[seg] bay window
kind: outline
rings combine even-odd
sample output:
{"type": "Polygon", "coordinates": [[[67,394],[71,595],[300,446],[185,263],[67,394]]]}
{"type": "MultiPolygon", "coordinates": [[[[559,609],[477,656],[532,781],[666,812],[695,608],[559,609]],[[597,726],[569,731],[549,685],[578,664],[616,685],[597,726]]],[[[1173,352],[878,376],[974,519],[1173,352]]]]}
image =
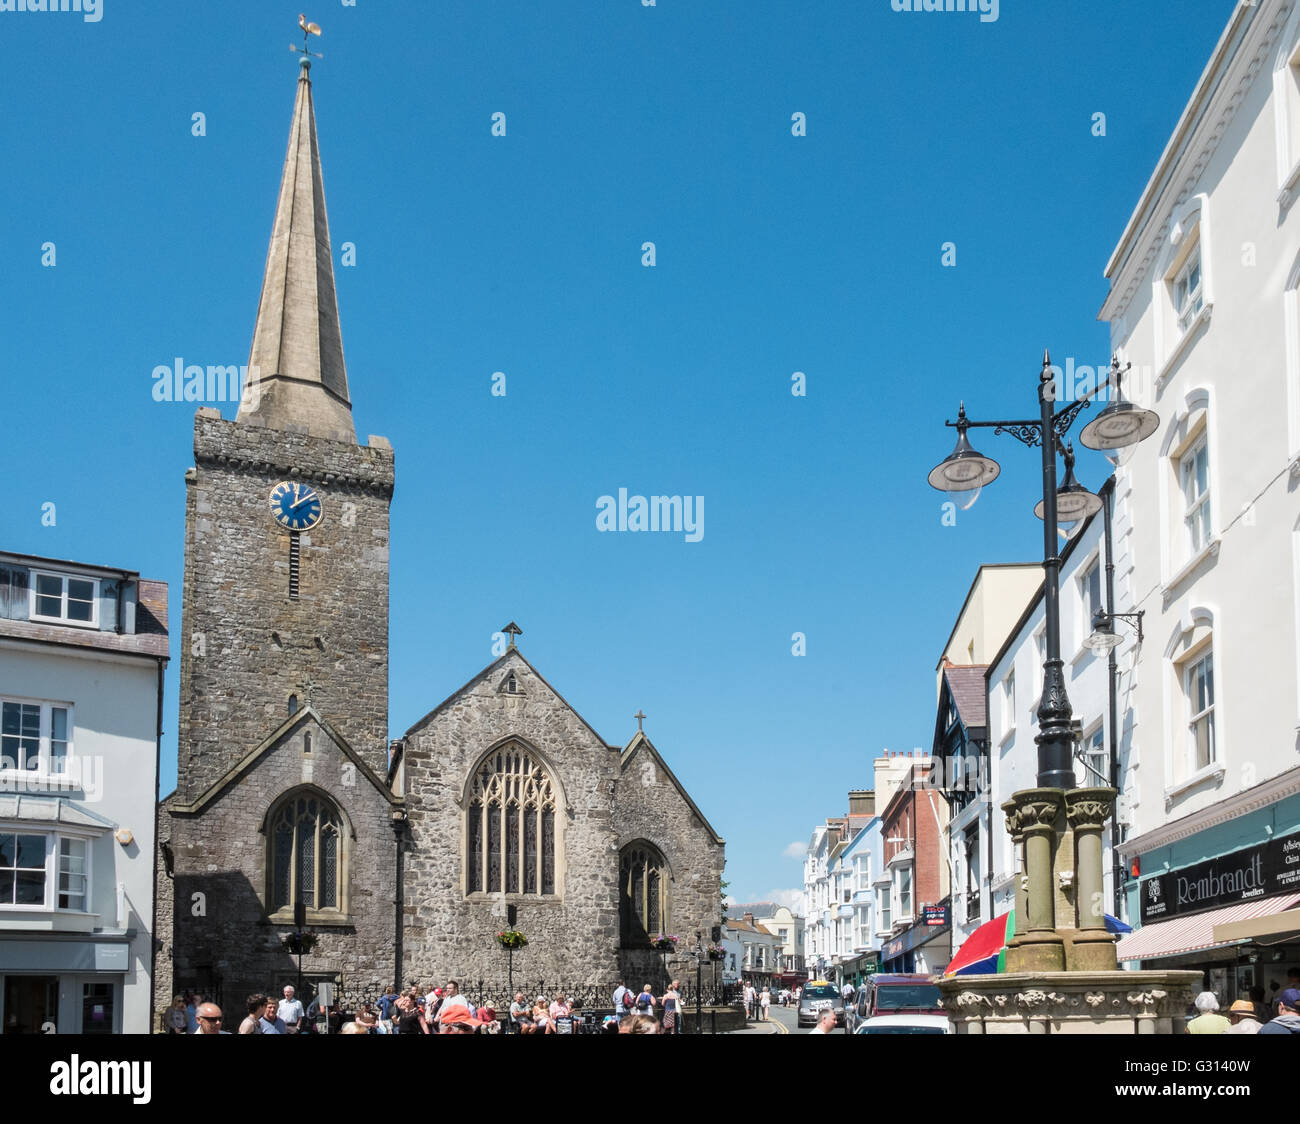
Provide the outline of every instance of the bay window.
{"type": "Polygon", "coordinates": [[[0,909],[89,911],[89,861],[87,840],[26,827],[0,827],[0,909]]]}

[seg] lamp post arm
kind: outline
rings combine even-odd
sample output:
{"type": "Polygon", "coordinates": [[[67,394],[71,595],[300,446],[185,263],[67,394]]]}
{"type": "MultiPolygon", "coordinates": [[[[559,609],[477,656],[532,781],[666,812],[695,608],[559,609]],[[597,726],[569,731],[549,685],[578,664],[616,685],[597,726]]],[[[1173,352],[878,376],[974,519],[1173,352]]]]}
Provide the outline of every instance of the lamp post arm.
{"type": "Polygon", "coordinates": [[[994,428],[995,435],[1007,433],[1015,437],[1028,447],[1033,448],[1042,444],[1042,420],[1005,420],[1003,421],[964,421],[957,423],[949,421],[945,423],[948,427],[967,426],[971,428],[994,428]]]}

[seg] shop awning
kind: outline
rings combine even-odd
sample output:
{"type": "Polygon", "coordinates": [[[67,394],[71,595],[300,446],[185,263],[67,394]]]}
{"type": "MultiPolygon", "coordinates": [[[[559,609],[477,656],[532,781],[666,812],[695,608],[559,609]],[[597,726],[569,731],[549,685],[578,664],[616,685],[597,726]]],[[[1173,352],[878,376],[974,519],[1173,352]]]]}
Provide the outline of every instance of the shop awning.
{"type": "Polygon", "coordinates": [[[1218,924],[1214,928],[1214,939],[1220,942],[1257,939],[1266,944],[1274,944],[1286,936],[1300,933],[1300,909],[1291,909],[1274,915],[1218,924]]]}
{"type": "Polygon", "coordinates": [[[1120,961],[1148,960],[1223,946],[1249,939],[1249,935],[1238,937],[1220,937],[1215,930],[1231,923],[1252,921],[1281,913],[1300,903],[1300,895],[1292,894],[1265,898],[1218,908],[1201,913],[1146,925],[1124,936],[1117,944],[1117,956],[1120,961]]]}

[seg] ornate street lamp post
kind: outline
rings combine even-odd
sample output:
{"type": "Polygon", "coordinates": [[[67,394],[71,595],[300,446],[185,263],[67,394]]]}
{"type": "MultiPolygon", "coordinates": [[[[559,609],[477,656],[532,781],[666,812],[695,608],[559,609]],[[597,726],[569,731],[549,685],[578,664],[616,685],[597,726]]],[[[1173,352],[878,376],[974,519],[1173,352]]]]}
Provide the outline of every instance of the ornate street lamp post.
{"type": "MultiPolygon", "coordinates": [[[[945,423],[959,431],[955,451],[929,474],[929,482],[964,510],[973,505],[983,487],[997,478],[1001,467],[972,448],[966,433],[971,428],[994,428],[995,434],[1009,433],[1030,448],[1041,447],[1043,497],[1035,511],[1044,521],[1044,558],[1045,652],[1042,693],[1037,710],[1039,720],[1037,788],[1016,793],[1005,807],[1011,835],[1023,837],[1029,885],[1025,909],[1016,911],[1016,935],[1008,966],[1022,969],[1065,970],[1065,946],[1055,924],[1054,856],[1066,819],[1074,829],[1080,856],[1076,900],[1089,908],[1079,910],[1079,934],[1074,938],[1075,968],[1115,968],[1114,951],[1100,911],[1100,830],[1116,794],[1112,788],[1076,789],[1072,755],[1078,724],[1074,721],[1062,670],[1060,635],[1058,521],[1076,522],[1101,509],[1101,500],[1073,480],[1073,451],[1064,438],[1080,412],[1091,405],[1088,394],[1056,411],[1056,379],[1045,351],[1038,386],[1039,418],[1018,420],[970,421],[961,405],[957,421],[945,423]],[[1066,461],[1066,481],[1058,492],[1056,458],[1059,452],[1066,461]]],[[[1091,394],[1113,383],[1115,390],[1109,403],[1081,433],[1080,442],[1091,449],[1108,450],[1123,448],[1148,438],[1159,427],[1158,415],[1121,399],[1123,371],[1115,358],[1109,376],[1091,394]]]]}
{"type": "Polygon", "coordinates": [[[697,1035],[702,1035],[702,965],[704,954],[701,931],[696,931],[696,946],[694,951],[697,971],[696,987],[697,1007],[696,1030],[697,1035]]]}

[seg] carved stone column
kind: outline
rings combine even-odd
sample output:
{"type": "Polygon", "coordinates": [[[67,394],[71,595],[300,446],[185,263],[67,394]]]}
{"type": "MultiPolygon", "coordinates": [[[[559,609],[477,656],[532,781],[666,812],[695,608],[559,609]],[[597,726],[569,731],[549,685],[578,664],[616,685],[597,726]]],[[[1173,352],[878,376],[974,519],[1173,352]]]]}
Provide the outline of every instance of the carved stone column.
{"type": "Polygon", "coordinates": [[[1076,912],[1078,928],[1072,944],[1069,969],[1083,971],[1108,971],[1118,969],[1114,937],[1105,929],[1102,831],[1110,815],[1117,790],[1109,788],[1085,788],[1065,792],[1066,815],[1073,830],[1075,844],[1076,912]]]}
{"type": "Polygon", "coordinates": [[[1024,839],[1014,800],[1008,800],[1001,805],[1006,818],[1006,828],[1013,844],[1016,868],[1014,876],[1014,934],[1011,944],[1015,946],[1028,927],[1027,880],[1021,856],[1024,839]]]}
{"type": "Polygon", "coordinates": [[[1064,791],[1059,789],[1030,789],[1013,794],[1016,820],[1025,843],[1025,865],[1028,882],[1027,925],[1024,934],[1018,937],[1013,956],[1008,954],[1007,972],[1040,972],[1063,971],[1065,967],[1064,942],[1055,927],[1055,908],[1053,878],[1053,850],[1057,834],[1057,822],[1064,810],[1064,791]]]}

